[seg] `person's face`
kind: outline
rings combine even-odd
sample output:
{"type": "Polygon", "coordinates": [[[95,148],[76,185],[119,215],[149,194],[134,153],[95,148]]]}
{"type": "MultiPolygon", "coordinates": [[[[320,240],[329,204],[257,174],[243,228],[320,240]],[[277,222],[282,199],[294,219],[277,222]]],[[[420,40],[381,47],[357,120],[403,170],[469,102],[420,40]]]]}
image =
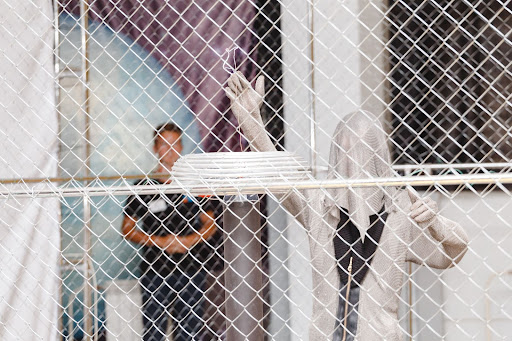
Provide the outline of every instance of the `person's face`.
{"type": "Polygon", "coordinates": [[[183,149],[181,141],[181,136],[178,132],[170,131],[163,131],[156,138],[154,146],[154,151],[157,155],[159,159],[160,163],[164,164],[166,168],[170,170],[170,169],[179,158],[183,149]]]}

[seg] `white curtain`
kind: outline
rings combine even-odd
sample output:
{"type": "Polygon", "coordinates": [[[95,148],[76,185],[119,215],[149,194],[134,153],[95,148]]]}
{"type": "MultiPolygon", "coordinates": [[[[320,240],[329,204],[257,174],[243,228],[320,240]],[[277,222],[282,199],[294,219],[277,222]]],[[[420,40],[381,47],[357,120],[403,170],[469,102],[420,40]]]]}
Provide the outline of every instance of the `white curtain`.
{"type": "MultiPolygon", "coordinates": [[[[58,124],[55,106],[55,82],[53,68],[53,40],[54,34],[52,1],[2,0],[0,7],[0,179],[39,178],[55,177],[57,173],[58,124]]],[[[3,195],[0,199],[0,340],[57,340],[57,324],[59,276],[58,272],[60,207],[58,198],[23,198],[3,195]]],[[[1,191],[31,187],[31,183],[26,185],[18,184],[0,184],[1,191]]]]}

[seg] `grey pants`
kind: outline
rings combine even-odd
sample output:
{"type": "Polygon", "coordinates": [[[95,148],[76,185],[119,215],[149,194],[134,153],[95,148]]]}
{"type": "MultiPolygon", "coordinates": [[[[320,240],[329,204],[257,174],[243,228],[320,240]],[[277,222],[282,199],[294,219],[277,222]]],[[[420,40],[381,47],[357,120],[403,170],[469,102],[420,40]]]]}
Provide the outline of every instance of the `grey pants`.
{"type": "Polygon", "coordinates": [[[333,341],[353,341],[355,337],[357,329],[358,315],[358,308],[360,289],[359,287],[353,287],[350,289],[348,303],[348,310],[346,316],[345,313],[345,306],[346,292],[347,286],[343,286],[345,287],[339,291],[339,303],[337,317],[336,326],[333,338],[333,341]],[[343,335],[345,326],[345,316],[347,319],[346,324],[347,328],[345,340],[343,340],[343,335]]]}

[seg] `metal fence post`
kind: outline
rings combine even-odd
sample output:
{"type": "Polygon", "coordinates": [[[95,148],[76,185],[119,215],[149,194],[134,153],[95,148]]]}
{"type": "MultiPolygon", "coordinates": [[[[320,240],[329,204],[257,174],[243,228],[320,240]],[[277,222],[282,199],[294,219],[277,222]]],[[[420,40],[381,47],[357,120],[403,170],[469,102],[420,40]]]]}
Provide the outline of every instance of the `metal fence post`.
{"type": "Polygon", "coordinates": [[[260,227],[259,200],[257,194],[247,196],[225,196],[225,205],[224,221],[225,237],[224,251],[225,263],[226,309],[227,325],[227,341],[248,340],[252,341],[263,340],[263,328],[262,324],[263,316],[262,281],[260,227]]]}

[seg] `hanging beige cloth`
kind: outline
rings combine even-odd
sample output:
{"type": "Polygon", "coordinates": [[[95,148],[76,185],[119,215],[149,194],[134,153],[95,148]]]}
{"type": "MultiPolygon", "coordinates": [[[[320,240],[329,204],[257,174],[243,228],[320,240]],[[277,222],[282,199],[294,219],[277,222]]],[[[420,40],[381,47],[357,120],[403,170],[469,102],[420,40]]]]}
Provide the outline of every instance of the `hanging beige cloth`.
{"type": "MultiPolygon", "coordinates": [[[[359,341],[380,340],[403,340],[398,320],[398,311],[400,292],[403,285],[406,261],[439,269],[452,267],[459,262],[467,250],[468,236],[460,225],[439,215],[434,201],[421,198],[413,191],[374,187],[368,189],[318,190],[295,191],[284,196],[283,204],[308,232],[313,275],[313,309],[309,334],[311,341],[331,340],[338,325],[337,314],[341,289],[333,242],[339,220],[338,207],[348,208],[350,215],[363,238],[369,225],[368,216],[375,213],[384,205],[388,216],[368,273],[360,285],[357,331],[355,339],[359,341]]],[[[387,177],[392,176],[386,135],[377,119],[367,111],[357,111],[345,117],[336,129],[331,148],[329,177],[333,179],[339,177],[347,179],[387,177]]],[[[263,126],[259,109],[263,99],[263,78],[257,79],[255,91],[241,73],[231,75],[225,92],[232,102],[232,110],[254,151],[271,151],[275,149],[263,126]]]]}

